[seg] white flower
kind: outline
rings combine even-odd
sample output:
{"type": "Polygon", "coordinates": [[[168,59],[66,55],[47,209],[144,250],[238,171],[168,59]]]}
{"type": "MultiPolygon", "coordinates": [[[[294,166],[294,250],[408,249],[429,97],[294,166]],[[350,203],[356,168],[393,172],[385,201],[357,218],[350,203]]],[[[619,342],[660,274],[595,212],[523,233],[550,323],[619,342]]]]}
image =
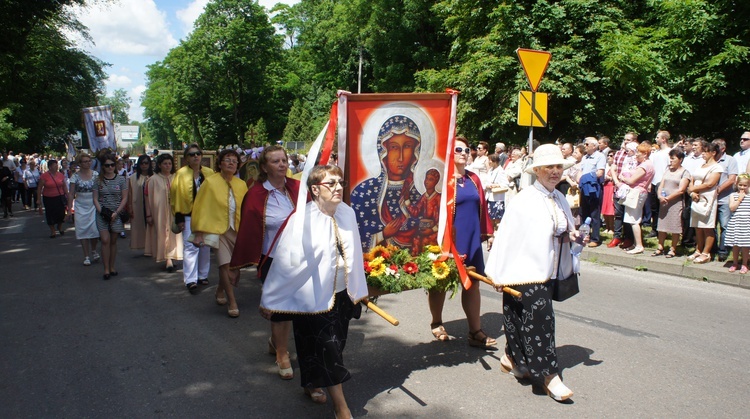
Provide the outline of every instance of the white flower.
{"type": "Polygon", "coordinates": [[[439,256],[438,254],[430,253],[427,255],[430,260],[433,261],[437,260],[439,256]]]}

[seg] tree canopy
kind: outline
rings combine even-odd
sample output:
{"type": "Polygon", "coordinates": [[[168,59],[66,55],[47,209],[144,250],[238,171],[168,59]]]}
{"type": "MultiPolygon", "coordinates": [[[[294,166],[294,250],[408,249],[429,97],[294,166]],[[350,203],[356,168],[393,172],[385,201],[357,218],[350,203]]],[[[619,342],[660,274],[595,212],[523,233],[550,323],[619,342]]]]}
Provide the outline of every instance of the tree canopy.
{"type": "MultiPolygon", "coordinates": [[[[529,128],[516,125],[518,92],[529,89],[515,52],[518,47],[550,51],[553,57],[538,91],[549,94],[548,127],[533,131],[543,143],[559,139],[574,141],[588,135],[604,134],[616,138],[630,130],[649,138],[658,129],[689,135],[733,137],[750,126],[750,80],[743,72],[750,60],[750,2],[735,0],[304,0],[292,6],[278,4],[269,12],[252,0],[211,0],[195,24],[195,30],[162,60],[149,66],[147,86],[142,102],[151,140],[159,147],[175,147],[194,141],[209,147],[260,138],[250,134],[263,126],[268,140],[311,141],[326,119],[337,89],[366,93],[459,91],[458,130],[471,139],[522,143],[529,128]]],[[[70,16],[66,8],[88,0],[37,2],[9,0],[0,4],[0,36],[8,40],[0,45],[0,110],[7,135],[1,141],[31,149],[48,144],[80,127],[80,107],[93,105],[102,94],[105,63],[73,47],[60,31],[74,30],[86,37],[86,28],[70,16]]],[[[102,101],[124,99],[124,92],[102,101]]]]}
{"type": "Polygon", "coordinates": [[[19,151],[32,151],[55,145],[59,147],[68,135],[81,128],[81,107],[96,105],[96,98],[103,92],[105,75],[103,70],[105,63],[75,47],[65,35],[64,31],[76,32],[87,38],[86,28],[71,15],[69,6],[85,4],[85,0],[36,1],[7,0],[0,3],[0,37],[3,41],[0,45],[0,110],[10,110],[4,117],[20,134],[1,139],[9,147],[19,151]]]}

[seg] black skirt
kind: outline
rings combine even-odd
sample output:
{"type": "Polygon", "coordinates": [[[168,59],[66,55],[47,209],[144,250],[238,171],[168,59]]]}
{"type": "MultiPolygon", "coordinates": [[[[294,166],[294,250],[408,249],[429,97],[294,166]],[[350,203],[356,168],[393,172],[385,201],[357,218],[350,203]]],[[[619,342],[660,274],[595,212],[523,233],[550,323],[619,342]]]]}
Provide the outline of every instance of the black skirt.
{"type": "Polygon", "coordinates": [[[64,222],[65,214],[65,204],[63,198],[63,194],[55,197],[47,197],[43,196],[43,201],[45,209],[46,220],[48,225],[62,224],[64,222]]]}
{"type": "Polygon", "coordinates": [[[294,315],[293,328],[296,348],[301,374],[301,386],[306,387],[328,387],[345,382],[351,378],[349,371],[344,367],[343,354],[347,339],[349,322],[354,314],[354,306],[345,290],[336,294],[333,308],[329,312],[312,315],[294,315]]]}
{"type": "Polygon", "coordinates": [[[555,317],[552,305],[552,280],[541,284],[515,285],[510,287],[522,293],[522,300],[517,300],[508,293],[503,293],[503,300],[504,322],[506,341],[505,353],[513,360],[514,365],[526,367],[532,376],[537,377],[546,376],[558,373],[558,366],[555,341],[555,317]]]}

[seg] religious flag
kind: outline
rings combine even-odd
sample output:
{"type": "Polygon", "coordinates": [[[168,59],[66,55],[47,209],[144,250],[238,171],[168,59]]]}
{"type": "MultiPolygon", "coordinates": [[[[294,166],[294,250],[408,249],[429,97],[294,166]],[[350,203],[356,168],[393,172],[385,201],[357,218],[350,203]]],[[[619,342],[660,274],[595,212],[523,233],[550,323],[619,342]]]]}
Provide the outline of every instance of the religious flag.
{"type": "Polygon", "coordinates": [[[89,141],[89,149],[94,153],[102,149],[116,149],[116,144],[113,118],[111,106],[108,105],[104,106],[91,107],[82,109],[85,128],[89,141]]]}
{"type": "Polygon", "coordinates": [[[72,161],[76,158],[77,153],[72,140],[69,140],[66,142],[67,156],[68,161],[72,161]]]}

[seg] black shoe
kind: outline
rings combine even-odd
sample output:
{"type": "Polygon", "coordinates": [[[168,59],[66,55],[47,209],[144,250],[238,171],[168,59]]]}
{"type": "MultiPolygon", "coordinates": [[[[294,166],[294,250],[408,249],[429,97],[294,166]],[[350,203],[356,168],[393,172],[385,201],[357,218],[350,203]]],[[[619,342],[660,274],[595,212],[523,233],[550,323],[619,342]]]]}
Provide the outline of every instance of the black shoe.
{"type": "Polygon", "coordinates": [[[198,279],[198,284],[203,286],[208,285],[209,285],[209,281],[206,277],[205,279],[198,279]]]}
{"type": "Polygon", "coordinates": [[[175,269],[174,266],[169,266],[166,268],[167,272],[172,273],[176,270],[175,269]]]}
{"type": "Polygon", "coordinates": [[[112,276],[117,276],[118,274],[118,272],[116,271],[111,271],[110,274],[112,276]]]}
{"type": "Polygon", "coordinates": [[[109,280],[110,278],[110,274],[104,274],[103,276],[103,280],[109,280]]]}
{"type": "Polygon", "coordinates": [[[653,238],[658,236],[658,234],[657,232],[652,230],[646,237],[647,238],[653,238]]]}
{"type": "Polygon", "coordinates": [[[721,262],[725,262],[727,260],[728,256],[729,255],[725,255],[719,254],[718,257],[718,261],[721,262]]]}
{"type": "Polygon", "coordinates": [[[197,283],[193,282],[192,283],[186,284],[186,287],[190,293],[190,294],[194,295],[197,294],[198,290],[198,288],[197,283]]]}

